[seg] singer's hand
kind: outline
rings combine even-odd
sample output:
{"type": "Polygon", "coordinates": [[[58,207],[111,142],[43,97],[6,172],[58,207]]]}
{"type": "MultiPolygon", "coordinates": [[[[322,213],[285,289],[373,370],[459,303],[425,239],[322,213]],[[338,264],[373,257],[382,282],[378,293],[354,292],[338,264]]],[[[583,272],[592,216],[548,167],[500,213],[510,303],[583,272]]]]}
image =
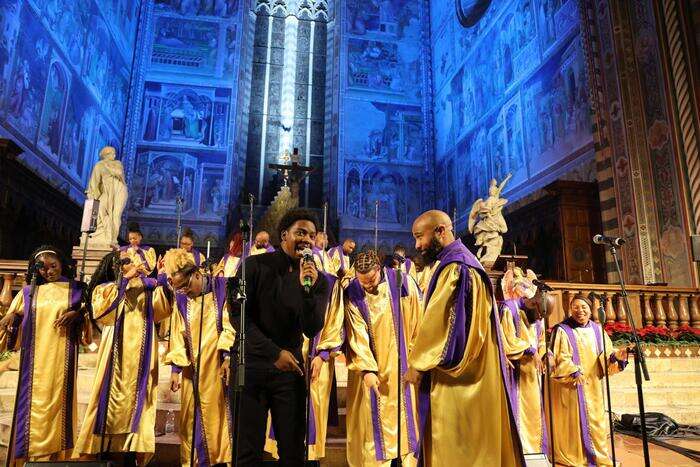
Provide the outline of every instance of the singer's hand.
{"type": "Polygon", "coordinates": [[[131,264],[124,266],[124,269],[123,278],[128,280],[132,279],[138,275],[139,273],[139,268],[131,264]]]}
{"type": "Polygon", "coordinates": [[[230,358],[226,357],[223,361],[219,369],[219,376],[223,378],[226,385],[228,385],[229,381],[230,369],[230,358]]]}
{"type": "Polygon", "coordinates": [[[538,374],[544,374],[545,370],[545,364],[543,360],[538,355],[534,355],[534,362],[536,370],[538,374]]]}
{"type": "Polygon", "coordinates": [[[160,255],[157,260],[157,268],[158,274],[165,274],[166,272],[165,268],[164,259],[163,255],[160,255]]]}
{"type": "Polygon", "coordinates": [[[324,363],[322,358],[318,356],[315,356],[311,363],[311,382],[316,381],[316,380],[320,374],[321,369],[323,364],[324,363]]]}
{"type": "Polygon", "coordinates": [[[305,261],[302,257],[300,264],[300,282],[303,287],[304,283],[304,278],[307,277],[311,278],[311,285],[313,286],[316,282],[318,278],[318,271],[313,261],[305,261]]]}
{"type": "Polygon", "coordinates": [[[575,377],[574,378],[573,382],[574,386],[578,386],[580,385],[582,386],[586,384],[587,378],[581,373],[579,373],[579,375],[575,377]]]}
{"type": "Polygon", "coordinates": [[[419,385],[422,378],[422,374],[417,370],[410,366],[404,375],[403,380],[408,383],[412,384],[415,386],[419,385]]]}
{"type": "Polygon", "coordinates": [[[619,350],[615,353],[616,357],[619,361],[627,361],[629,357],[629,351],[626,347],[619,350]]]}
{"type": "Polygon", "coordinates": [[[363,381],[366,388],[374,392],[375,396],[378,398],[380,397],[379,386],[379,382],[378,378],[376,374],[372,372],[365,372],[363,377],[363,381]]]}
{"type": "Polygon", "coordinates": [[[303,371],[299,365],[299,363],[296,359],[292,353],[286,350],[281,350],[279,354],[278,358],[274,363],[275,367],[281,371],[286,372],[295,372],[299,374],[299,375],[303,375],[303,371]]]}
{"type": "Polygon", "coordinates": [[[170,388],[172,392],[177,392],[180,388],[180,374],[178,373],[172,373],[170,379],[170,388]]]}
{"type": "Polygon", "coordinates": [[[2,331],[6,332],[13,329],[11,329],[14,319],[16,315],[14,312],[10,312],[5,315],[0,321],[0,331],[2,331]]]}
{"type": "Polygon", "coordinates": [[[58,318],[54,322],[54,328],[63,327],[68,327],[72,325],[74,321],[76,321],[81,316],[79,312],[74,310],[72,310],[63,314],[58,318]]]}

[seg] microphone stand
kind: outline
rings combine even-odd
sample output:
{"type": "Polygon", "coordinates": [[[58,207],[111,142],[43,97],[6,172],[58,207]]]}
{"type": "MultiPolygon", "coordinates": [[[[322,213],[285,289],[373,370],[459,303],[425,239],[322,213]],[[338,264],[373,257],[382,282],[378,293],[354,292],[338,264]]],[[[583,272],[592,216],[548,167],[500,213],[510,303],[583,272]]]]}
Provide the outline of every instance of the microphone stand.
{"type": "MultiPolygon", "coordinates": [[[[100,452],[98,458],[99,461],[103,461],[105,453],[105,446],[104,446],[108,420],[109,410],[109,394],[111,390],[116,358],[117,345],[117,341],[119,337],[116,332],[117,330],[117,324],[120,318],[119,309],[120,304],[118,302],[115,309],[115,318],[113,328],[113,335],[111,345],[111,361],[110,370],[107,376],[109,382],[107,400],[104,417],[100,429],[100,452]]],[[[119,291],[122,287],[123,275],[122,265],[119,259],[119,254],[117,249],[113,254],[113,266],[116,271],[117,299],[119,298],[119,291]]],[[[109,449],[109,444],[107,448],[109,449]]]]}
{"type": "Polygon", "coordinates": [[[620,263],[617,254],[616,246],[611,243],[608,246],[614,261],[621,291],[621,297],[623,300],[625,313],[632,332],[634,351],[633,349],[635,364],[635,378],[641,422],[642,440],[645,467],[650,467],[650,462],[649,445],[646,426],[643,390],[642,385],[642,374],[646,382],[650,380],[644,354],[642,350],[636,327],[629,302],[624,280],[621,270],[620,263]]]}
{"type": "MultiPolygon", "coordinates": [[[[246,322],[246,305],[247,301],[246,278],[246,258],[243,258],[239,269],[238,294],[237,299],[240,309],[240,318],[239,329],[236,330],[237,338],[230,350],[230,355],[236,355],[237,359],[236,369],[232,384],[230,384],[229,395],[231,411],[232,411],[232,424],[233,430],[230,434],[232,447],[232,466],[238,466],[238,460],[240,435],[240,412],[242,397],[242,392],[245,386],[246,322]],[[238,350],[236,353],[236,345],[238,350]]],[[[250,225],[241,219],[240,228],[244,244],[250,239],[250,225]]],[[[229,318],[231,323],[234,323],[233,317],[234,307],[229,305],[229,318]]],[[[252,194],[251,196],[251,208],[252,206],[252,194]]]]}
{"type": "MultiPolygon", "coordinates": [[[[204,312],[204,303],[207,292],[203,282],[200,296],[201,300],[200,309],[199,335],[198,338],[198,348],[196,360],[196,364],[193,369],[193,393],[195,403],[193,413],[192,433],[190,455],[190,466],[195,466],[194,460],[195,452],[195,444],[197,425],[197,411],[201,406],[199,387],[199,374],[201,366],[201,355],[203,328],[204,312]]],[[[210,242],[208,242],[207,249],[207,256],[204,261],[204,265],[206,269],[207,286],[213,290],[212,277],[212,269],[213,265],[210,256],[210,242]]],[[[200,424],[203,424],[203,420],[200,419],[200,424]]],[[[201,458],[197,460],[201,463],[201,458]]]]}
{"type": "MultiPolygon", "coordinates": [[[[20,368],[17,387],[16,389],[14,403],[11,429],[5,466],[9,467],[14,464],[14,445],[16,433],[17,413],[20,392],[22,389],[19,383],[22,379],[22,372],[24,359],[26,358],[24,349],[20,348],[20,368]]],[[[34,301],[36,294],[36,290],[37,286],[36,282],[37,278],[38,270],[35,263],[34,271],[30,282],[29,303],[28,308],[31,312],[34,306],[34,301]]],[[[31,319],[31,316],[25,316],[24,319],[31,319]]],[[[19,329],[15,331],[19,334],[19,329]]],[[[19,326],[23,325],[20,322],[19,326]]]]}
{"type": "MultiPolygon", "coordinates": [[[[403,279],[402,266],[406,259],[399,255],[394,255],[399,264],[396,270],[396,280],[398,289],[397,332],[397,382],[398,386],[397,409],[397,466],[402,467],[401,442],[401,424],[402,418],[401,414],[402,390],[401,341],[403,336],[402,329],[402,307],[401,296],[403,284],[403,279]]],[[[407,406],[407,410],[411,410],[407,406]]]]}
{"type": "Polygon", "coordinates": [[[555,460],[555,439],[553,423],[553,415],[551,381],[550,356],[550,343],[547,333],[549,329],[549,314],[547,311],[547,293],[553,289],[546,284],[540,281],[538,287],[542,292],[541,305],[544,318],[544,337],[546,353],[545,354],[545,376],[547,391],[547,401],[549,416],[549,421],[548,425],[549,431],[549,447],[551,454],[550,461],[552,465],[556,465],[555,460]]]}
{"type": "Polygon", "coordinates": [[[601,324],[601,335],[603,343],[603,354],[605,362],[604,368],[605,384],[607,403],[609,427],[611,443],[612,456],[613,466],[617,466],[614,436],[614,426],[612,413],[611,400],[608,363],[604,324],[606,319],[606,316],[604,308],[607,297],[604,295],[599,298],[599,307],[598,311],[599,321],[601,324]]]}
{"type": "MultiPolygon", "coordinates": [[[[304,463],[307,464],[310,447],[309,446],[309,431],[310,415],[311,393],[311,358],[313,342],[313,337],[309,339],[307,336],[308,344],[307,354],[305,358],[305,376],[306,393],[305,416],[305,440],[304,463]]],[[[314,265],[315,263],[312,255],[309,260],[305,254],[304,258],[304,262],[311,261],[314,265]]],[[[317,280],[322,280],[322,278],[318,276],[317,280]]],[[[307,290],[307,284],[303,287],[307,290]]],[[[306,276],[305,281],[306,283],[306,276]]]]}

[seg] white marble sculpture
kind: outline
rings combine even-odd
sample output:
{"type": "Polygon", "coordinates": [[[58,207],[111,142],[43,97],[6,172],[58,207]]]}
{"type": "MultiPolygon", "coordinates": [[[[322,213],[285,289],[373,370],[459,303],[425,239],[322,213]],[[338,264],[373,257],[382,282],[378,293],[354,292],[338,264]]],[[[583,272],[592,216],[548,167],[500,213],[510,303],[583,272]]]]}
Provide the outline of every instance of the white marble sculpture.
{"type": "Polygon", "coordinates": [[[97,199],[100,203],[96,231],[90,235],[90,242],[96,247],[108,247],[116,244],[121,223],[122,214],[127,202],[128,194],[122,163],[116,159],[116,149],[110,146],[106,146],[99,153],[100,160],[95,165],[92,171],[87,189],[88,198],[97,199]]]}
{"type": "Polygon", "coordinates": [[[489,188],[489,195],[485,200],[480,198],[473,203],[468,222],[469,231],[477,238],[475,243],[478,247],[477,256],[483,265],[488,268],[492,266],[500,254],[503,244],[502,234],[507,232],[507,227],[502,211],[508,199],[500,198],[500,194],[512,175],[510,173],[499,185],[496,179],[491,180],[489,188]]]}

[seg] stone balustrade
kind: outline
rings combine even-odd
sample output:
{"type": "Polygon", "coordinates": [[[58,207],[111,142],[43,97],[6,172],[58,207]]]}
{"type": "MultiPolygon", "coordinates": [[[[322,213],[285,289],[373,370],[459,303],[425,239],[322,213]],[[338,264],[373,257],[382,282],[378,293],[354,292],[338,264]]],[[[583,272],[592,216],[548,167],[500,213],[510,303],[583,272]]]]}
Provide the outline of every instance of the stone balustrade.
{"type": "MultiPolygon", "coordinates": [[[[638,327],[651,325],[665,327],[674,330],[681,326],[689,325],[700,329],[700,289],[664,286],[628,285],[627,290],[631,314],[638,327]]],[[[591,291],[602,297],[606,297],[605,314],[607,323],[619,322],[628,324],[619,286],[611,284],[591,284],[579,283],[547,282],[554,290],[551,294],[556,302],[555,311],[550,319],[550,323],[556,323],[563,319],[569,302],[575,294],[580,293],[588,295],[591,291]]],[[[598,320],[597,313],[593,312],[593,320],[598,320]]],[[[597,309],[599,305],[598,300],[594,300],[594,305],[597,309]]]]}
{"type": "Polygon", "coordinates": [[[4,315],[5,311],[9,306],[15,291],[19,290],[24,284],[25,277],[27,266],[27,260],[12,260],[0,259],[0,314],[4,315]]]}

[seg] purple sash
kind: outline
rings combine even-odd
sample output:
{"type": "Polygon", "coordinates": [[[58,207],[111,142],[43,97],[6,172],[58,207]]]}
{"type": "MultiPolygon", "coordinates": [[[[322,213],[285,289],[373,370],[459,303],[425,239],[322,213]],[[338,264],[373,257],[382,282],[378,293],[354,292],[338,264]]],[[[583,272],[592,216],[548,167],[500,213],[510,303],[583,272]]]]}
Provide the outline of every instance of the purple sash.
{"type": "MultiPolygon", "coordinates": [[[[591,435],[588,419],[584,389],[583,385],[577,385],[578,410],[579,414],[581,436],[585,453],[589,466],[596,466],[596,457],[591,435]]],[[[567,323],[568,319],[558,325],[565,333],[572,348],[572,360],[575,365],[581,366],[581,356],[577,341],[572,327],[567,323]]],[[[589,321],[587,325],[582,327],[592,327],[596,340],[597,356],[602,350],[602,338],[599,327],[596,323],[589,321]]]]}
{"type": "MultiPolygon", "coordinates": [[[[513,442],[523,465],[522,448],[518,431],[518,426],[514,418],[511,400],[508,393],[508,379],[505,353],[503,349],[502,335],[497,304],[490,279],[476,257],[462,244],[461,240],[455,240],[440,251],[437,258],[440,262],[431,278],[424,304],[426,311],[436,287],[439,276],[449,264],[456,263],[460,264],[460,277],[457,287],[454,305],[455,320],[450,325],[447,345],[443,352],[443,357],[439,365],[445,368],[452,368],[462,360],[468,337],[471,319],[471,301],[468,300],[469,284],[469,268],[475,269],[488,289],[492,299],[491,325],[497,341],[501,373],[512,431],[513,442]]],[[[430,399],[431,383],[430,372],[426,372],[421,381],[419,397],[419,429],[421,444],[424,436],[427,422],[430,417],[430,399]]],[[[422,464],[422,457],[418,459],[422,464]]]]}

